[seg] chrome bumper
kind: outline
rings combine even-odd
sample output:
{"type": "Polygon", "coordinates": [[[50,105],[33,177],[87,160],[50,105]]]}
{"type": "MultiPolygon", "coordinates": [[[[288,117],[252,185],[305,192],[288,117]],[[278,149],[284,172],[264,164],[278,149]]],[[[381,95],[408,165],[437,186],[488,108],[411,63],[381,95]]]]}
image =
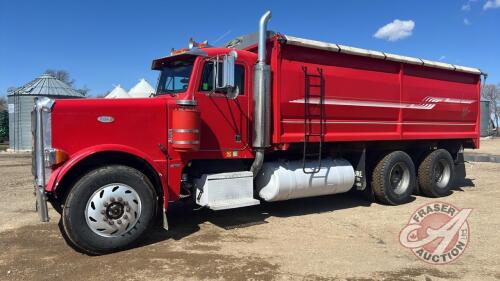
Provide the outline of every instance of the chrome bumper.
{"type": "Polygon", "coordinates": [[[36,98],[33,112],[32,121],[33,145],[33,159],[32,163],[33,167],[32,171],[35,178],[35,185],[36,207],[39,217],[42,222],[48,222],[49,220],[47,200],[47,196],[45,192],[45,188],[48,178],[51,175],[46,173],[46,168],[44,156],[44,152],[46,148],[51,146],[51,124],[50,120],[51,110],[54,103],[54,99],[44,98],[36,98]]]}

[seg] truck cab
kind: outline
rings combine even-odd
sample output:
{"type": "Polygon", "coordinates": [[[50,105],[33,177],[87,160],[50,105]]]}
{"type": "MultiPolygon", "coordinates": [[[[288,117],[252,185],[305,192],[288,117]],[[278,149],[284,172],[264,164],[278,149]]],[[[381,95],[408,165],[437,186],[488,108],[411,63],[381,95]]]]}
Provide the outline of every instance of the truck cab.
{"type": "MultiPolygon", "coordinates": [[[[101,252],[117,247],[106,244],[112,239],[119,239],[124,246],[131,241],[123,237],[125,233],[144,232],[155,216],[162,218],[167,228],[166,211],[169,203],[185,197],[194,192],[191,181],[187,182],[183,175],[187,169],[197,169],[191,160],[204,159],[206,165],[219,159],[243,160],[255,157],[251,145],[252,83],[252,68],[258,56],[251,52],[226,48],[199,48],[193,47],[153,61],[151,69],[159,71],[157,90],[152,98],[111,100],[99,99],[73,100],[37,100],[33,115],[34,154],[33,171],[36,181],[37,206],[42,221],[49,221],[46,201],[50,202],[70,223],[74,207],[83,212],[87,226],[82,229],[67,228],[67,232],[80,233],[91,230],[84,238],[72,238],[84,251],[101,252]],[[195,112],[195,123],[189,123],[189,112],[195,112]],[[93,194],[76,193],[81,187],[82,192],[93,190],[93,194]],[[70,200],[77,201],[71,206],[66,203],[70,200]],[[108,184],[98,184],[99,178],[108,184]],[[94,241],[100,242],[97,247],[93,246],[94,241]],[[85,201],[74,198],[89,198],[85,201]]],[[[252,198],[252,205],[259,202],[252,198]]],[[[240,162],[235,166],[247,165],[240,162]]]]}

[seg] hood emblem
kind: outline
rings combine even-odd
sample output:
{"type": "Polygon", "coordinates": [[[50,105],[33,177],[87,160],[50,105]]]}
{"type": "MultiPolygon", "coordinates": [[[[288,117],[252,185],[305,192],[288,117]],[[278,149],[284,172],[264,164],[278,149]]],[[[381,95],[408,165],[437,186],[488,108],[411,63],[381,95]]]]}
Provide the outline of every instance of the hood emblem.
{"type": "Polygon", "coordinates": [[[114,121],[114,118],[111,116],[101,116],[97,117],[97,120],[102,123],[110,123],[114,121]]]}

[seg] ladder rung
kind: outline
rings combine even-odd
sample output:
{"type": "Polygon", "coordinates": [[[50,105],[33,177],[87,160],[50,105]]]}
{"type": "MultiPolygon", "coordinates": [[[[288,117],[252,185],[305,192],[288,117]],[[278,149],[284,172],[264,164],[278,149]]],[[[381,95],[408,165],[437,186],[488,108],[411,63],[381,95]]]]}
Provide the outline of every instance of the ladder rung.
{"type": "Polygon", "coordinates": [[[322,153],[322,143],[323,145],[325,135],[323,130],[325,125],[324,105],[324,78],[322,69],[318,68],[317,70],[318,74],[311,74],[307,73],[307,67],[303,66],[305,83],[304,96],[305,101],[304,106],[304,136],[303,159],[303,172],[311,174],[317,173],[321,169],[322,153]],[[311,171],[306,171],[305,162],[306,159],[311,160],[316,157],[318,167],[313,168],[311,171]],[[319,144],[319,151],[312,153],[310,152],[311,148],[308,149],[308,144],[310,144],[311,140],[319,144]],[[319,120],[320,133],[312,133],[312,131],[317,131],[319,130],[313,129],[315,124],[314,122],[318,122],[319,120]],[[319,99],[319,103],[310,103],[309,98],[319,99]],[[320,112],[316,114],[317,105],[320,109],[320,112]],[[313,110],[315,113],[311,113],[313,110]]]}
{"type": "Polygon", "coordinates": [[[306,157],[319,156],[319,153],[306,153],[306,155],[305,153],[306,157]]]}

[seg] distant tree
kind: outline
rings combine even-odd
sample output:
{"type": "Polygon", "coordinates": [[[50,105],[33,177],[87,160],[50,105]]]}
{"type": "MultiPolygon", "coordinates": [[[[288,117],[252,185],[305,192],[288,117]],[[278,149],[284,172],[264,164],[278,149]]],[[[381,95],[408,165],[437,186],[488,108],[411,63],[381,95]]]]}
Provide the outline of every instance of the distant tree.
{"type": "Polygon", "coordinates": [[[84,96],[88,96],[88,95],[90,91],[90,90],[85,84],[82,88],[78,89],[75,90],[84,96]]]}
{"type": "Polygon", "coordinates": [[[104,98],[112,91],[106,91],[105,93],[96,95],[96,98],[104,98]]]}
{"type": "Polygon", "coordinates": [[[59,80],[63,81],[64,82],[70,86],[73,87],[75,80],[71,78],[71,77],[68,71],[64,70],[59,70],[47,69],[44,74],[48,74],[53,76],[59,80]]]}
{"type": "MultiPolygon", "coordinates": [[[[44,74],[48,74],[53,76],[59,80],[63,81],[71,87],[73,88],[75,83],[75,80],[71,78],[71,76],[68,71],[64,70],[59,70],[47,69],[44,74]]],[[[79,89],[75,89],[76,91],[80,93],[84,96],[86,96],[89,94],[90,90],[85,84],[83,87],[79,89]]]]}
{"type": "Polygon", "coordinates": [[[0,143],[9,138],[9,129],[8,116],[8,112],[6,109],[2,108],[0,108],[0,143]]]}
{"type": "Polygon", "coordinates": [[[499,126],[500,108],[497,102],[500,102],[500,84],[496,85],[491,84],[487,84],[482,87],[481,94],[482,98],[488,101],[490,101],[490,115],[493,114],[495,118],[496,134],[499,135],[498,124],[499,126]]]}
{"type": "Polygon", "coordinates": [[[0,111],[6,110],[7,108],[7,102],[5,98],[6,97],[0,97],[0,111]]]}

